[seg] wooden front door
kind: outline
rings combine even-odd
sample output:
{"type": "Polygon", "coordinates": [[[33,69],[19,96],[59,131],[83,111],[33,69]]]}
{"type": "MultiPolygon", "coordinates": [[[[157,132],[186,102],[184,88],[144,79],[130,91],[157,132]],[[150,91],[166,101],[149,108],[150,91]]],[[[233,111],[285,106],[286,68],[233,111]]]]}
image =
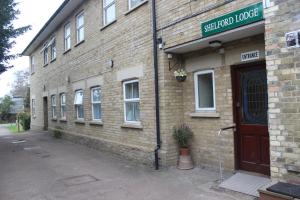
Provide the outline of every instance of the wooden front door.
{"type": "Polygon", "coordinates": [[[265,62],[263,62],[243,65],[233,67],[233,82],[234,104],[236,128],[236,161],[237,169],[255,172],[267,175],[270,175],[270,160],[269,145],[268,122],[268,114],[267,116],[268,104],[267,82],[265,62]]]}

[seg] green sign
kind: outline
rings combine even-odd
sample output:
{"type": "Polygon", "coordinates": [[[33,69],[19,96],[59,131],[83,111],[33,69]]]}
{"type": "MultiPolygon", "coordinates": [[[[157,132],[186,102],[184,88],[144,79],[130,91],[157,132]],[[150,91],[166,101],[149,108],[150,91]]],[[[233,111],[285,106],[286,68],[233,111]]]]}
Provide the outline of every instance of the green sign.
{"type": "Polygon", "coordinates": [[[242,9],[211,20],[203,23],[201,25],[202,31],[202,35],[203,37],[207,37],[213,35],[229,30],[249,24],[262,20],[263,20],[263,3],[258,3],[242,9]]]}

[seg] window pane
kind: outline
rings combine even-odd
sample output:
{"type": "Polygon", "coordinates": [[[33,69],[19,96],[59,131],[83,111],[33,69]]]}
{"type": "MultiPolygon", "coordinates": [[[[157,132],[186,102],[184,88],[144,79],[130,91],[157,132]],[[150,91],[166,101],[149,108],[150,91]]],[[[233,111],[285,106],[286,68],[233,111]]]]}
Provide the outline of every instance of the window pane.
{"type": "Polygon", "coordinates": [[[84,40],[84,27],[80,27],[82,28],[78,29],[77,34],[77,42],[80,42],[84,40]]]}
{"type": "Polygon", "coordinates": [[[125,85],[125,95],[126,99],[132,99],[133,97],[132,92],[133,88],[132,90],[132,84],[130,83],[126,84],[125,85]]]}
{"type": "Polygon", "coordinates": [[[66,25],[65,28],[65,38],[66,38],[71,34],[70,25],[66,25]]]}
{"type": "Polygon", "coordinates": [[[83,102],[83,92],[82,91],[78,91],[77,93],[76,91],[74,103],[76,105],[81,105],[83,102]]]}
{"type": "Polygon", "coordinates": [[[71,48],[71,39],[69,36],[66,40],[65,47],[66,51],[67,50],[71,48]]]}
{"type": "Polygon", "coordinates": [[[77,17],[77,28],[78,28],[84,25],[84,15],[81,15],[77,17]]]}
{"type": "Polygon", "coordinates": [[[66,98],[65,94],[62,94],[61,97],[61,104],[64,105],[66,104],[66,98]]]}
{"type": "Polygon", "coordinates": [[[113,2],[115,1],[113,0],[104,0],[104,7],[112,3],[113,2]]]}
{"type": "Polygon", "coordinates": [[[92,98],[93,102],[100,102],[101,100],[101,95],[99,87],[98,89],[93,89],[93,100],[92,98]]]}
{"type": "Polygon", "coordinates": [[[140,121],[140,115],[139,102],[126,102],[126,121],[140,121]]]}
{"type": "Polygon", "coordinates": [[[65,106],[61,106],[61,118],[66,118],[66,107],[65,106]]]}
{"type": "Polygon", "coordinates": [[[130,4],[131,8],[135,6],[144,1],[145,0],[130,0],[130,4]]]}
{"type": "Polygon", "coordinates": [[[93,104],[93,119],[96,120],[100,120],[101,118],[101,104],[93,104]]]}
{"type": "Polygon", "coordinates": [[[210,74],[206,74],[198,75],[198,92],[199,108],[212,108],[214,107],[213,86],[213,78],[212,73],[208,73],[210,74]]]}
{"type": "Polygon", "coordinates": [[[134,82],[133,84],[132,82],[133,90],[133,98],[139,98],[139,83],[138,82],[134,82]]]}
{"type": "Polygon", "coordinates": [[[115,21],[115,4],[112,4],[110,7],[106,8],[105,17],[106,17],[105,22],[105,24],[107,24],[113,21],[114,19],[115,21]]]}
{"type": "Polygon", "coordinates": [[[76,117],[80,118],[84,118],[84,116],[83,105],[77,105],[77,112],[78,116],[76,117]]]}

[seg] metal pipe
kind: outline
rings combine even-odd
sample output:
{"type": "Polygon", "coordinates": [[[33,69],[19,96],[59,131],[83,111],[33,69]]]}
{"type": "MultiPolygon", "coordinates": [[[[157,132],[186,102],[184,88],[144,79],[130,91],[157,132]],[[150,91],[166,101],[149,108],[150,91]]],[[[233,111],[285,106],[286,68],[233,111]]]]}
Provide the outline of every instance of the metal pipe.
{"type": "MultiPolygon", "coordinates": [[[[218,155],[219,165],[219,182],[221,183],[223,179],[223,172],[222,167],[221,154],[222,150],[221,152],[221,147],[223,146],[222,142],[222,138],[220,138],[219,151],[218,155]]],[[[219,137],[223,136],[222,135],[222,132],[226,130],[232,129],[235,130],[235,126],[231,126],[227,127],[219,129],[218,136],[219,137]]]]}
{"type": "Polygon", "coordinates": [[[156,1],[154,0],[152,0],[152,21],[153,41],[153,61],[154,69],[155,89],[155,96],[156,116],[156,141],[157,145],[155,151],[154,150],[155,158],[155,169],[158,170],[159,168],[159,158],[158,151],[160,150],[161,146],[160,126],[160,113],[159,94],[159,85],[158,66],[158,59],[157,40],[157,31],[156,12],[156,1]]]}

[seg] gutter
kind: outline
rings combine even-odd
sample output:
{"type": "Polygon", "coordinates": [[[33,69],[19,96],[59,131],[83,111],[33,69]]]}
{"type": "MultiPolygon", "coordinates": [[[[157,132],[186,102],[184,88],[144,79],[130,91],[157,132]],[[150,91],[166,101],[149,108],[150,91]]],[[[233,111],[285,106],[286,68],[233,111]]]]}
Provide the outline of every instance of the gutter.
{"type": "Polygon", "coordinates": [[[152,0],[152,22],[153,42],[153,62],[154,68],[155,88],[155,97],[156,117],[156,147],[154,151],[155,161],[155,169],[158,170],[159,168],[159,157],[158,153],[161,148],[161,143],[160,124],[160,113],[159,94],[159,85],[158,66],[158,59],[157,32],[156,33],[157,29],[156,8],[156,1],[154,0],[152,0]]]}

